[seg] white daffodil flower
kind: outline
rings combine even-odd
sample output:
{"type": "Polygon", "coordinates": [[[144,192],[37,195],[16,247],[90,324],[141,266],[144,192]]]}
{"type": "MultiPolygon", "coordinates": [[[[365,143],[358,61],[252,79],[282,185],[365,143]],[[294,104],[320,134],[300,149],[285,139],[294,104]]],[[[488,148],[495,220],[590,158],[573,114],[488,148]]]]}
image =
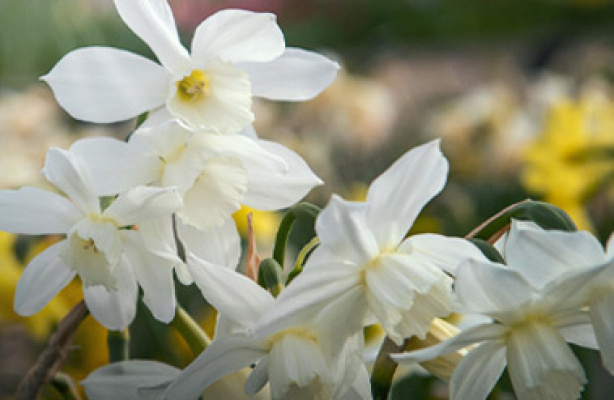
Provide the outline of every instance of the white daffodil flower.
{"type": "MultiPolygon", "coordinates": [[[[102,194],[115,190],[118,186],[125,189],[137,185],[150,185],[164,187],[176,187],[183,199],[183,206],[176,212],[177,232],[184,246],[195,245],[189,250],[209,260],[210,249],[198,249],[206,238],[198,238],[198,234],[207,236],[213,232],[220,238],[216,248],[239,248],[239,237],[231,215],[244,204],[257,209],[272,210],[287,207],[297,202],[315,186],[321,183],[300,156],[285,147],[278,144],[237,134],[220,135],[195,133],[176,119],[152,127],[141,129],[134,133],[128,143],[109,138],[95,138],[78,140],[70,150],[81,155],[89,164],[98,189],[102,194]]],[[[174,247],[170,217],[163,226],[160,221],[147,221],[147,226],[163,235],[169,239],[164,242],[174,247]]],[[[190,283],[191,279],[178,268],[179,278],[185,283],[190,283]]],[[[235,268],[237,259],[229,265],[235,268]]]]}
{"type": "Polygon", "coordinates": [[[431,234],[416,235],[405,239],[406,233],[425,204],[444,187],[449,166],[440,151],[438,141],[433,141],[409,151],[373,182],[369,188],[366,203],[347,202],[335,196],[316,220],[316,232],[321,243],[308,260],[303,271],[280,295],[280,307],[267,316],[266,329],[279,329],[306,313],[316,313],[323,305],[344,299],[344,294],[359,288],[361,294],[356,301],[362,305],[356,317],[371,322],[377,320],[392,340],[399,344],[406,338],[416,335],[424,339],[433,318],[449,315],[452,297],[452,280],[446,272],[452,272],[461,261],[469,257],[483,258],[481,252],[468,241],[431,234]],[[286,302],[281,301],[286,298],[299,299],[286,302]]]}
{"type": "Polygon", "coordinates": [[[212,130],[218,132],[237,132],[252,122],[254,117],[251,110],[252,96],[276,100],[302,101],[314,97],[333,81],[339,68],[337,64],[318,54],[299,49],[285,47],[284,38],[273,14],[231,9],[215,13],[201,23],[196,29],[189,54],[180,42],[172,13],[166,0],[114,0],[118,13],[127,26],[147,44],[156,55],[161,65],[127,51],[103,47],[90,47],[74,50],[63,57],[43,80],[50,85],[60,105],[75,118],[93,122],[113,122],[132,118],[144,112],[164,109],[194,128],[212,130]]]}
{"type": "Polygon", "coordinates": [[[257,364],[245,383],[245,392],[250,397],[259,392],[268,382],[272,399],[303,398],[351,399],[370,399],[370,392],[366,370],[362,361],[362,336],[361,331],[349,339],[339,340],[334,331],[342,323],[352,316],[340,314],[338,309],[325,309],[312,320],[308,320],[267,337],[259,337],[251,335],[251,328],[277,304],[269,293],[244,276],[226,268],[221,268],[201,260],[199,265],[192,268],[195,281],[207,299],[219,312],[219,316],[215,339],[172,383],[160,389],[157,399],[196,399],[207,387],[223,377],[252,364],[257,364]]]}
{"type": "Polygon", "coordinates": [[[0,230],[21,234],[66,234],[66,238],[43,251],[28,264],[17,285],[14,306],[16,312],[22,315],[31,315],[37,312],[78,274],[83,283],[85,301],[93,316],[109,329],[119,329],[128,325],[135,316],[138,284],[143,288],[145,302],[157,319],[168,323],[175,314],[175,299],[172,275],[173,265],[168,256],[159,257],[147,249],[147,245],[162,244],[164,239],[151,232],[147,233],[148,241],[144,240],[142,226],[148,221],[167,217],[181,207],[181,198],[175,189],[136,187],[118,196],[107,208],[103,209],[84,161],[72,153],[58,149],[49,149],[43,172],[48,180],[67,195],[68,199],[52,192],[34,188],[0,191],[0,230]],[[139,229],[129,229],[138,225],[139,229]]]}
{"type": "Polygon", "coordinates": [[[457,367],[450,381],[451,399],[485,399],[496,383],[506,365],[517,397],[521,400],[556,399],[575,399],[579,397],[586,380],[583,368],[566,343],[570,342],[592,348],[597,348],[585,303],[585,288],[593,278],[593,274],[577,273],[578,266],[590,265],[599,259],[599,243],[586,232],[543,231],[534,225],[514,221],[505,245],[504,256],[508,267],[487,261],[469,260],[458,268],[455,284],[457,302],[456,311],[480,314],[490,317],[495,322],[472,327],[448,340],[426,349],[392,356],[395,361],[402,363],[428,360],[474,344],[480,344],[467,354],[457,367]]]}

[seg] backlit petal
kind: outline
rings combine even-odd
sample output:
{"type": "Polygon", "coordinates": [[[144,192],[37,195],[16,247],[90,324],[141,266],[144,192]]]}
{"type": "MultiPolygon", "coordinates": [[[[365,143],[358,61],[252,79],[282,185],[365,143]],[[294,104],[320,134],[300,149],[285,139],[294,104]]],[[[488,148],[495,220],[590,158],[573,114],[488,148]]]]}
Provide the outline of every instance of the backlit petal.
{"type": "Polygon", "coordinates": [[[130,324],[134,318],[136,311],[138,288],[137,283],[132,271],[125,264],[121,263],[117,267],[116,272],[118,276],[117,283],[118,281],[117,290],[109,290],[102,286],[98,286],[84,287],[84,298],[87,306],[95,319],[107,328],[113,330],[121,330],[130,324]]]}
{"type": "Polygon", "coordinates": [[[571,400],[579,398],[586,379],[582,366],[564,340],[556,330],[548,326],[536,324],[532,324],[522,328],[513,330],[509,336],[507,351],[508,369],[514,390],[519,400],[535,400],[550,399],[571,400]]]}
{"type": "Polygon", "coordinates": [[[91,399],[110,399],[137,400],[141,399],[138,392],[139,387],[149,386],[172,380],[180,373],[179,369],[166,364],[154,361],[131,360],[108,364],[98,369],[93,372],[84,380],[79,383],[85,387],[87,395],[91,399]]]}
{"type": "Polygon", "coordinates": [[[122,194],[104,211],[103,216],[114,219],[119,222],[122,226],[135,224],[141,221],[163,217],[169,217],[182,206],[182,200],[178,192],[175,188],[162,188],[138,186],[122,194]]]}
{"type": "Polygon", "coordinates": [[[93,179],[93,183],[98,194],[105,196],[112,196],[138,185],[146,185],[156,179],[159,162],[159,158],[153,156],[142,149],[137,149],[123,141],[108,137],[78,139],[70,148],[70,152],[79,155],[86,163],[93,179]]]}
{"type": "Polygon", "coordinates": [[[481,400],[486,399],[504,370],[506,363],[505,353],[506,349],[502,341],[488,341],[469,351],[456,368],[450,382],[451,399],[464,399],[481,400]]]}
{"type": "Polygon", "coordinates": [[[231,319],[248,327],[254,325],[259,318],[263,316],[273,303],[273,297],[256,283],[245,276],[227,268],[223,268],[194,258],[189,265],[191,274],[206,300],[215,307],[218,312],[231,319]]]}
{"type": "Polygon", "coordinates": [[[126,51],[111,48],[95,47],[88,47],[75,50],[65,55],[46,76],[40,78],[50,85],[59,104],[74,118],[86,121],[101,123],[117,122],[135,117],[142,113],[163,105],[168,97],[171,76],[163,67],[147,59],[126,51]]]}
{"type": "Polygon", "coordinates": [[[266,345],[241,336],[228,336],[215,341],[186,368],[180,374],[165,392],[165,399],[182,400],[192,400],[198,397],[206,388],[219,379],[253,363],[265,356],[268,350],[266,345]]]}
{"type": "Polygon", "coordinates": [[[598,342],[603,364],[610,373],[614,373],[614,318],[612,312],[614,305],[614,293],[610,290],[597,297],[592,301],[590,311],[591,321],[593,325],[595,334],[598,342]]]}
{"type": "Polygon", "coordinates": [[[116,7],[120,16],[127,26],[149,46],[163,65],[173,73],[178,73],[190,65],[189,54],[180,42],[174,19],[167,0],[115,0],[116,7]]]}
{"type": "Polygon", "coordinates": [[[61,190],[85,213],[100,213],[100,208],[98,196],[95,191],[94,183],[85,163],[81,157],[68,151],[56,148],[50,148],[47,153],[43,173],[48,180],[61,190]]]}
{"type": "Polygon", "coordinates": [[[59,254],[67,244],[65,240],[55,244],[36,256],[26,267],[21,276],[17,285],[14,303],[15,312],[21,315],[27,316],[35,314],[39,311],[62,289],[74,278],[76,272],[64,263],[59,254]]]}
{"type": "Polygon", "coordinates": [[[385,247],[398,244],[405,235],[424,206],[437,194],[442,190],[446,182],[449,166],[440,149],[439,140],[435,140],[411,150],[400,158],[371,184],[367,196],[367,204],[366,219],[380,246],[385,247]]]}
{"type": "Polygon", "coordinates": [[[20,234],[65,234],[82,216],[82,212],[75,207],[71,202],[64,197],[54,193],[36,188],[25,187],[15,191],[9,190],[0,190],[0,230],[20,234]]]}
{"type": "Polygon", "coordinates": [[[291,206],[301,200],[314,187],[322,184],[321,180],[316,176],[304,160],[297,154],[283,145],[259,139],[258,143],[266,150],[284,160],[287,166],[287,170],[283,171],[252,167],[248,166],[247,170],[249,179],[247,196],[243,202],[251,207],[263,210],[275,210],[291,206]]]}
{"type": "Polygon", "coordinates": [[[262,62],[269,61],[281,55],[285,46],[283,35],[277,24],[275,15],[268,13],[257,13],[249,11],[236,9],[225,9],[210,16],[197,27],[193,38],[191,51],[194,64],[200,67],[205,66],[207,62],[214,58],[219,58],[225,61],[236,62],[249,61],[262,62]]]}
{"type": "Polygon", "coordinates": [[[229,218],[218,228],[201,231],[192,226],[181,223],[181,221],[177,221],[177,229],[179,238],[185,248],[188,259],[193,256],[195,256],[212,264],[234,270],[237,266],[239,261],[241,250],[241,239],[233,219],[229,218]]]}
{"type": "Polygon", "coordinates": [[[587,232],[582,231],[570,232],[537,229],[530,225],[515,222],[512,227],[504,251],[504,257],[509,265],[522,274],[533,286],[540,288],[564,273],[571,270],[599,264],[605,262],[605,256],[603,248],[596,238],[587,232]]]}
{"type": "Polygon", "coordinates": [[[282,55],[269,62],[264,63],[248,62],[237,65],[246,71],[250,77],[252,84],[252,92],[254,96],[261,97],[272,100],[289,101],[304,101],[314,98],[331,84],[337,76],[339,65],[320,54],[296,48],[287,48],[282,55]]]}

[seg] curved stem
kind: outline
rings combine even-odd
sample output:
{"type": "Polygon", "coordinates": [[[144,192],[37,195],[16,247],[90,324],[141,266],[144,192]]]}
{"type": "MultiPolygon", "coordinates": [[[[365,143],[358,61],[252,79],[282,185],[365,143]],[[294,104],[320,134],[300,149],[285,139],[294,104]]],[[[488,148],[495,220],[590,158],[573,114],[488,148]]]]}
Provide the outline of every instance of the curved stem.
{"type": "Polygon", "coordinates": [[[170,325],[177,330],[186,342],[195,356],[196,356],[206,349],[211,342],[211,340],[201,327],[194,320],[182,307],[178,306],[175,317],[171,322],[170,325]]]}

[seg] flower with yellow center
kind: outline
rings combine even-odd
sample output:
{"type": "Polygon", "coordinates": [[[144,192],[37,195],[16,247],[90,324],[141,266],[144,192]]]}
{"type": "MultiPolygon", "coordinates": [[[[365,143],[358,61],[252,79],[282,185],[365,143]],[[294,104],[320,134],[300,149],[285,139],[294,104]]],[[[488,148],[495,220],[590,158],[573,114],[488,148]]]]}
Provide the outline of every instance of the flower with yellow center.
{"type": "Polygon", "coordinates": [[[437,140],[408,151],[372,183],[368,191],[366,203],[350,202],[334,196],[317,218],[316,229],[320,244],[307,261],[303,271],[279,296],[280,306],[266,316],[262,326],[256,330],[263,335],[293,324],[305,315],[315,314],[328,304],[347,301],[347,294],[356,291],[361,294],[354,300],[357,311],[354,316],[358,324],[347,324],[337,334],[350,336],[365,323],[379,322],[392,340],[400,345],[404,339],[416,335],[424,339],[433,318],[447,316],[450,312],[452,293],[452,280],[447,272],[454,272],[456,266],[466,258],[482,256],[479,250],[468,241],[431,234],[416,235],[404,238],[423,206],[444,187],[448,170],[447,161],[440,151],[437,140]]]}
{"type": "Polygon", "coordinates": [[[75,154],[58,149],[50,149],[47,154],[44,171],[46,178],[66,194],[67,198],[51,192],[33,188],[0,191],[0,230],[22,234],[64,234],[68,237],[51,246],[31,260],[18,281],[14,304],[15,311],[23,316],[37,313],[78,274],[83,284],[85,301],[93,316],[109,329],[121,329],[131,322],[135,314],[139,283],[144,291],[144,300],[156,318],[168,322],[174,317],[175,301],[172,273],[173,265],[171,260],[175,255],[160,256],[162,251],[155,255],[146,246],[165,248],[164,239],[155,232],[128,229],[134,225],[174,213],[181,205],[181,199],[174,189],[136,187],[119,195],[107,208],[103,209],[88,170],[83,160],[75,154]]]}
{"type": "Polygon", "coordinates": [[[345,317],[335,308],[327,309],[313,318],[266,336],[257,336],[252,333],[252,328],[260,324],[263,317],[278,305],[272,296],[254,282],[232,270],[218,267],[202,261],[197,261],[200,265],[194,272],[194,278],[209,303],[219,311],[218,323],[214,341],[157,396],[161,399],[195,399],[208,387],[223,377],[250,365],[256,364],[245,383],[245,393],[250,397],[256,395],[268,382],[272,399],[303,398],[315,398],[338,399],[342,398],[369,399],[370,395],[366,370],[362,361],[362,332],[357,333],[348,339],[335,334],[338,325],[344,323],[345,317]]]}
{"type": "Polygon", "coordinates": [[[603,250],[597,241],[585,232],[568,232],[544,231],[531,224],[514,221],[503,251],[507,266],[491,262],[470,260],[459,267],[455,283],[458,312],[481,314],[492,318],[493,322],[474,326],[445,341],[426,349],[391,356],[396,362],[405,363],[428,360],[476,344],[457,366],[450,380],[451,399],[485,399],[496,383],[506,366],[516,395],[521,400],[560,399],[578,399],[586,380],[583,369],[566,342],[596,348],[595,341],[588,314],[585,308],[586,298],[584,288],[592,279],[592,274],[576,274],[577,270],[603,261],[603,250]]]}
{"type": "Polygon", "coordinates": [[[166,0],[115,0],[117,11],[126,25],[150,47],[162,65],[125,51],[104,47],[87,47],[70,52],[42,79],[50,85],[60,105],[75,118],[95,122],[114,122],[131,118],[148,111],[161,112],[163,118],[169,117],[168,113],[194,128],[226,133],[239,131],[252,122],[252,95],[274,100],[302,101],[314,97],[329,85],[336,76],[339,65],[318,54],[299,49],[286,48],[283,35],[272,14],[237,10],[223,10],[212,15],[198,26],[193,37],[190,54],[181,44],[172,12],[166,0]]]}

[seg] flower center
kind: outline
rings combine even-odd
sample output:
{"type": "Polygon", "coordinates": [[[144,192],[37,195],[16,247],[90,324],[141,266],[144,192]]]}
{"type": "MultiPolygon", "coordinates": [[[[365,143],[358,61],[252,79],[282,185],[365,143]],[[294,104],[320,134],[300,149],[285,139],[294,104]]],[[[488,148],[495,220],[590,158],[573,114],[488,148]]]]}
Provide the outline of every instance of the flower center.
{"type": "Polygon", "coordinates": [[[201,70],[192,70],[189,76],[185,76],[182,80],[177,82],[177,91],[182,101],[189,102],[196,102],[207,97],[211,90],[211,84],[210,79],[207,73],[201,70]]]}

